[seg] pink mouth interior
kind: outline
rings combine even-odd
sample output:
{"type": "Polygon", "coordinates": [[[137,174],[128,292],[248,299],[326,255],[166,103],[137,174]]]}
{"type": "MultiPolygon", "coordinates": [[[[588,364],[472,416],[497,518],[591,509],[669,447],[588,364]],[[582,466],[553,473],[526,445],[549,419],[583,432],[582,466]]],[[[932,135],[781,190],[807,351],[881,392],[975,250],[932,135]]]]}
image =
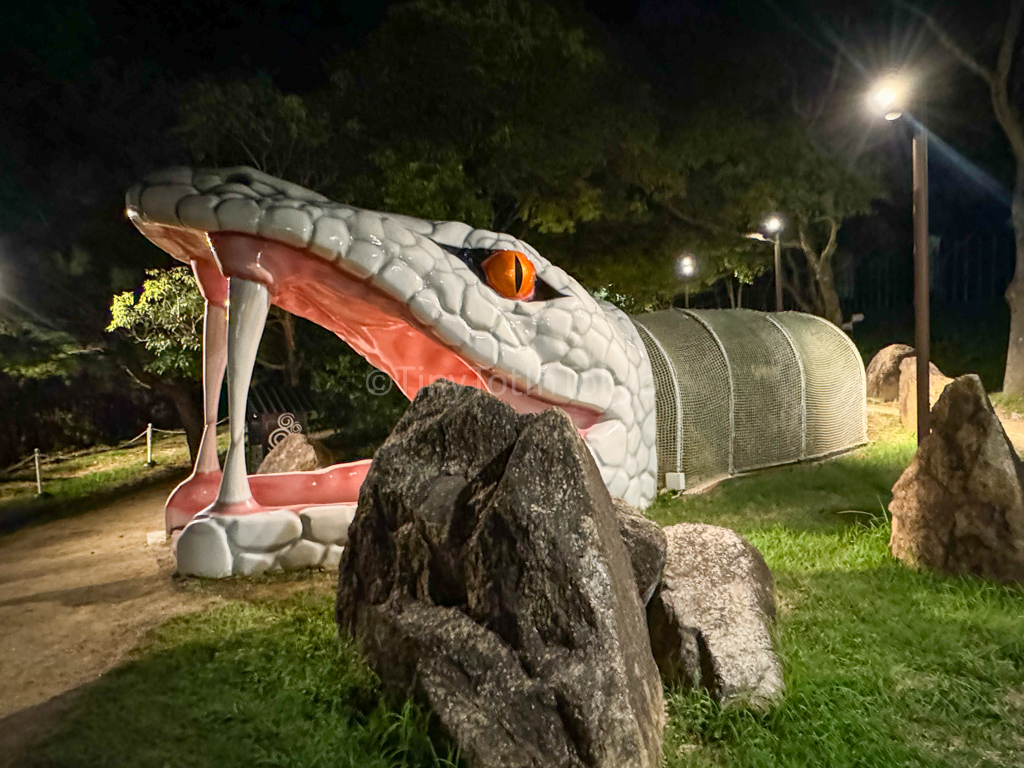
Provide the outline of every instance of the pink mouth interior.
{"type": "MultiPolygon", "coordinates": [[[[192,265],[204,297],[214,304],[223,305],[227,296],[227,276],[263,283],[269,288],[272,303],[332,331],[377,368],[387,373],[410,400],[421,388],[440,378],[488,390],[521,412],[538,412],[554,405],[516,386],[505,374],[476,368],[432,336],[413,316],[406,305],[309,252],[250,235],[225,232],[209,234],[191,230],[137,222],[144,235],[174,257],[192,265]]],[[[258,507],[296,508],[313,504],[356,503],[360,486],[369,467],[369,459],[318,471],[250,476],[250,487],[258,507]]],[[[215,500],[220,473],[197,475],[179,487],[168,501],[168,530],[171,526],[171,507],[182,524],[215,500]]],[[[562,405],[584,434],[599,417],[594,411],[573,405],[562,405]]],[[[236,512],[259,511],[255,509],[240,509],[236,512]]]]}

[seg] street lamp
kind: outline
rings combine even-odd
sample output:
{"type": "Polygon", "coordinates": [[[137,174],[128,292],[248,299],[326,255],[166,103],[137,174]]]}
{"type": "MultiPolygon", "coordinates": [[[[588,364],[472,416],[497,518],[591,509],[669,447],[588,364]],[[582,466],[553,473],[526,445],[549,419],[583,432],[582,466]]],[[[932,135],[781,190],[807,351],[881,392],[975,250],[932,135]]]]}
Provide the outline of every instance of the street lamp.
{"type": "MultiPolygon", "coordinates": [[[[917,377],[917,435],[919,444],[929,432],[930,402],[929,369],[930,365],[929,271],[928,200],[928,141],[926,129],[922,123],[915,120],[912,149],[913,183],[915,338],[917,377]]],[[[902,116],[912,88],[908,78],[891,72],[876,84],[868,96],[868,103],[874,112],[893,122],[902,116]]]]}
{"type": "Polygon", "coordinates": [[[690,253],[684,253],[677,256],[676,270],[679,277],[685,281],[684,292],[684,307],[689,308],[689,280],[696,274],[697,268],[697,264],[696,257],[690,253]]]}
{"type": "Polygon", "coordinates": [[[751,239],[774,243],[774,274],[776,305],[776,312],[783,311],[782,271],[781,266],[781,248],[780,237],[785,225],[783,218],[778,214],[771,214],[764,219],[761,225],[762,229],[768,236],[759,232],[748,233],[744,236],[751,239]]]}
{"type": "Polygon", "coordinates": [[[696,271],[696,258],[691,254],[682,254],[678,260],[678,271],[681,277],[686,278],[692,277],[696,271]]]}
{"type": "Polygon", "coordinates": [[[776,305],[776,312],[783,312],[783,302],[781,258],[781,247],[780,242],[781,232],[784,228],[784,223],[781,217],[776,214],[772,214],[763,223],[764,230],[770,235],[774,235],[774,274],[776,305]]]}
{"type": "Polygon", "coordinates": [[[877,82],[868,95],[868,105],[871,110],[883,116],[887,121],[893,121],[902,116],[904,108],[910,88],[907,78],[897,73],[890,73],[877,82]]]}

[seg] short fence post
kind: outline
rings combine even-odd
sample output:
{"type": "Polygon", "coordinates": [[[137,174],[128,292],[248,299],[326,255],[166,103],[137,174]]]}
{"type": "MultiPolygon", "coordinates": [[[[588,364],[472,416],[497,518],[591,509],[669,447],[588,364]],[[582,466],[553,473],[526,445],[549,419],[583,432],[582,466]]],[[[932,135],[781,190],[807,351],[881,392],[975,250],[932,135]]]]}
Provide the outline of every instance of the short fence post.
{"type": "Polygon", "coordinates": [[[146,466],[153,466],[152,448],[153,428],[152,423],[148,423],[146,430],[147,456],[146,466]]]}
{"type": "Polygon", "coordinates": [[[37,491],[37,495],[41,495],[42,493],[41,473],[40,464],[40,452],[38,448],[34,448],[34,458],[36,477],[37,491]]]}

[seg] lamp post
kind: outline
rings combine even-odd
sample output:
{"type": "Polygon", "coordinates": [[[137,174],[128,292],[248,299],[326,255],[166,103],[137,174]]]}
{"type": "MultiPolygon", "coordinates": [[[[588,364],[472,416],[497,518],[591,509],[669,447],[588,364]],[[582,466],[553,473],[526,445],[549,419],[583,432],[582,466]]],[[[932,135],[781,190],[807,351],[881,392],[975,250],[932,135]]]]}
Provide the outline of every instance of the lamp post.
{"type": "Polygon", "coordinates": [[[689,308],[689,300],[690,280],[696,272],[697,264],[695,256],[689,253],[683,253],[677,259],[677,273],[684,281],[684,304],[685,308],[689,308]]]}
{"type": "Polygon", "coordinates": [[[776,312],[783,312],[783,298],[781,256],[781,233],[786,225],[780,214],[770,214],[762,223],[761,228],[770,236],[767,236],[761,232],[751,232],[746,234],[745,238],[767,242],[774,242],[774,275],[776,312]]]}
{"type": "MultiPolygon", "coordinates": [[[[912,145],[912,185],[913,193],[915,341],[917,377],[917,436],[919,444],[930,431],[930,319],[929,296],[928,140],[926,129],[922,123],[915,121],[912,145]]],[[[888,121],[894,121],[902,117],[909,88],[909,83],[898,75],[890,74],[878,83],[869,96],[869,104],[888,121]]]]}
{"type": "Polygon", "coordinates": [[[770,235],[774,235],[774,276],[776,312],[783,312],[783,301],[781,257],[781,246],[780,242],[781,232],[784,227],[781,217],[773,214],[766,219],[764,223],[764,229],[770,235]]]}

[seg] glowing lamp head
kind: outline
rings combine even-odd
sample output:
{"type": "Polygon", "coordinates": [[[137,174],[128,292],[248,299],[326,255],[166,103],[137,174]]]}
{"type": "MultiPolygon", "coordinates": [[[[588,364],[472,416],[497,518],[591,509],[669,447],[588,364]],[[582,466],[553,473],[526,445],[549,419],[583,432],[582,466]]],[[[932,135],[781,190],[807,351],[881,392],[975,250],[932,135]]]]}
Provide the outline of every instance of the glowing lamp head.
{"type": "Polygon", "coordinates": [[[904,107],[910,88],[906,78],[898,74],[893,73],[888,75],[878,82],[868,95],[868,105],[872,112],[883,115],[886,120],[893,121],[902,116],[904,107]]]}
{"type": "Polygon", "coordinates": [[[691,254],[684,254],[679,256],[677,262],[677,271],[680,276],[684,278],[691,278],[696,272],[696,258],[691,254]]]}
{"type": "Polygon", "coordinates": [[[897,94],[893,87],[887,86],[882,86],[874,93],[873,98],[874,103],[879,107],[885,109],[891,107],[897,100],[897,94]]]}
{"type": "Polygon", "coordinates": [[[783,228],[783,220],[777,215],[772,215],[765,219],[763,225],[764,231],[773,235],[779,233],[783,228]]]}

